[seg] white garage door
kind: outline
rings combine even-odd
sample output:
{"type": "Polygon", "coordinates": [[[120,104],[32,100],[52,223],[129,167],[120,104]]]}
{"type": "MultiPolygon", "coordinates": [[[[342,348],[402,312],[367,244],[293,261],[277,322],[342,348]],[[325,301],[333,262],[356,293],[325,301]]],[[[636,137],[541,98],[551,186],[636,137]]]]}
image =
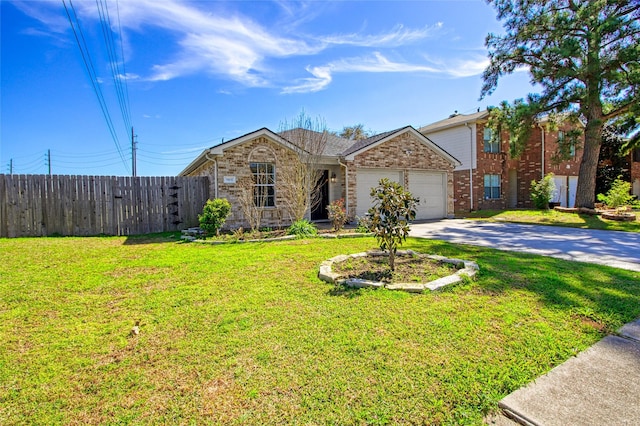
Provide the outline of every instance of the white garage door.
{"type": "Polygon", "coordinates": [[[556,187],[556,191],[553,196],[551,201],[560,203],[560,206],[565,207],[575,207],[575,201],[577,188],[578,178],[577,176],[554,176],[554,182],[556,187]]]}
{"type": "Polygon", "coordinates": [[[420,220],[431,219],[440,219],[447,216],[446,205],[446,174],[438,172],[416,171],[410,171],[408,175],[409,181],[409,190],[415,198],[419,198],[419,203],[416,215],[416,219],[420,220]]]}
{"type": "Polygon", "coordinates": [[[378,186],[380,179],[385,178],[403,184],[403,176],[401,171],[386,169],[362,169],[357,171],[357,202],[356,215],[360,217],[364,217],[371,206],[372,208],[372,199],[370,195],[371,188],[378,186]]]}

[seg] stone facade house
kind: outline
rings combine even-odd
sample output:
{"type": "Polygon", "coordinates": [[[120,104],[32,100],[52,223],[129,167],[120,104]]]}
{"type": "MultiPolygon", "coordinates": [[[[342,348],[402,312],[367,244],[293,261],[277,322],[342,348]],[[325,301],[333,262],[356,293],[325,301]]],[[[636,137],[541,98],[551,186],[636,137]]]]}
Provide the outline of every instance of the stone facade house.
{"type": "Polygon", "coordinates": [[[582,157],[582,152],[579,147],[571,148],[571,160],[559,162],[554,161],[558,139],[563,138],[570,129],[568,124],[559,125],[557,129],[552,130],[548,123],[543,121],[534,129],[523,153],[517,158],[512,158],[509,153],[509,135],[503,135],[498,142],[491,142],[491,130],[486,126],[490,111],[486,110],[471,114],[455,114],[445,119],[420,128],[421,133],[449,152],[461,162],[454,170],[454,209],[457,214],[474,210],[518,208],[532,207],[530,188],[531,180],[538,180],[548,173],[553,172],[557,190],[553,201],[565,207],[574,205],[580,164],[582,157]]]}
{"type": "MultiPolygon", "coordinates": [[[[453,216],[454,210],[454,168],[460,164],[457,159],[411,126],[376,135],[364,140],[353,141],[326,134],[326,144],[317,163],[323,177],[319,189],[319,202],[312,211],[307,211],[307,218],[313,220],[327,219],[326,207],[333,201],[344,199],[348,217],[354,219],[365,215],[371,204],[370,190],[384,177],[400,183],[420,199],[416,219],[436,219],[453,216]]],[[[267,128],[263,128],[205,150],[181,172],[181,176],[209,176],[212,196],[228,199],[232,206],[232,212],[224,226],[232,229],[248,225],[241,206],[241,199],[250,191],[264,195],[264,203],[259,206],[262,213],[261,226],[280,227],[289,225],[293,220],[287,206],[289,202],[282,177],[287,175],[295,161],[298,151],[291,132],[275,133],[267,128]]]]}

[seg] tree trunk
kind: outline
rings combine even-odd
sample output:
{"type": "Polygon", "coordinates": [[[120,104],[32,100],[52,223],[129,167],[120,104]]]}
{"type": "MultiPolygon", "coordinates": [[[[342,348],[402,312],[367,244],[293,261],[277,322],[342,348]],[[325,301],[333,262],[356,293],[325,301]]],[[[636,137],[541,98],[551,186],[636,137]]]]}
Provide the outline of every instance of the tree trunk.
{"type": "Polygon", "coordinates": [[[393,249],[389,249],[389,264],[391,271],[395,271],[395,250],[393,249]]]}
{"type": "Polygon", "coordinates": [[[601,119],[596,119],[589,117],[586,125],[585,134],[585,140],[583,150],[583,157],[580,165],[578,182],[576,194],[575,207],[580,207],[593,208],[595,201],[596,175],[601,143],[602,129],[603,127],[601,119]]]}
{"type": "MultiPolygon", "coordinates": [[[[580,165],[576,196],[575,207],[594,208],[597,168],[601,144],[602,131],[604,126],[603,115],[603,107],[601,97],[601,82],[599,78],[601,74],[599,53],[600,49],[600,37],[598,32],[593,31],[588,34],[587,69],[587,80],[585,81],[586,97],[581,106],[582,112],[586,118],[585,131],[585,139],[583,151],[583,157],[580,165]]],[[[594,22],[589,24],[595,26],[598,24],[594,22]]]]}

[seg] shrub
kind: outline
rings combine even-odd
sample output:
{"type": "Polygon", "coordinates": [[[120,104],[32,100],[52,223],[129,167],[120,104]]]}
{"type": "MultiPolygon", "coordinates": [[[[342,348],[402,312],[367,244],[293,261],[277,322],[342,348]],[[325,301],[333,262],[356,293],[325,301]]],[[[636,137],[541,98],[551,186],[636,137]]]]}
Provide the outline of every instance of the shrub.
{"type": "Polygon", "coordinates": [[[316,226],[312,223],[305,219],[297,220],[288,228],[287,235],[295,235],[299,237],[304,237],[313,236],[317,235],[317,230],[316,226]]]}
{"type": "Polygon", "coordinates": [[[371,228],[371,221],[369,217],[365,216],[366,217],[356,217],[357,221],[357,225],[355,231],[355,232],[362,233],[369,233],[371,228]]]}
{"type": "Polygon", "coordinates": [[[341,230],[344,226],[347,221],[347,214],[343,198],[337,200],[330,204],[327,208],[329,218],[332,222],[333,228],[336,232],[341,230]]]}
{"type": "Polygon", "coordinates": [[[553,173],[549,173],[539,181],[532,180],[531,185],[531,196],[535,207],[539,209],[549,209],[549,204],[556,190],[553,173]]]}
{"type": "Polygon", "coordinates": [[[620,175],[613,183],[606,195],[602,194],[598,194],[597,199],[604,203],[610,208],[619,209],[631,204],[635,197],[630,194],[631,184],[622,180],[620,175]]]}
{"type": "Polygon", "coordinates": [[[227,199],[220,199],[208,200],[203,208],[203,213],[198,216],[200,227],[204,230],[206,234],[211,235],[215,233],[215,235],[219,235],[219,231],[229,214],[230,214],[231,206],[227,199]]]}
{"type": "Polygon", "coordinates": [[[384,178],[379,181],[379,186],[371,189],[371,196],[374,198],[373,203],[373,207],[369,209],[368,213],[371,219],[371,225],[370,229],[374,234],[381,249],[389,251],[389,264],[392,271],[396,270],[394,262],[397,247],[405,241],[409,231],[409,222],[415,218],[418,199],[414,198],[411,193],[407,191],[398,183],[390,181],[389,179],[384,178]]]}

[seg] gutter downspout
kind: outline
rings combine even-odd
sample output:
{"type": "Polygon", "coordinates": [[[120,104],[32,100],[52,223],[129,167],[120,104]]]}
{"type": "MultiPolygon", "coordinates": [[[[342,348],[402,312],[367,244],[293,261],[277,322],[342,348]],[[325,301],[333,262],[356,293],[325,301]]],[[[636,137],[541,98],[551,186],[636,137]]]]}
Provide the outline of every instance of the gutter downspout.
{"type": "Polygon", "coordinates": [[[338,164],[343,167],[344,167],[345,171],[345,208],[347,212],[347,215],[349,215],[349,209],[348,182],[348,168],[346,164],[342,163],[340,159],[338,159],[338,164]]]}
{"type": "Polygon", "coordinates": [[[539,125],[541,132],[541,178],[544,178],[545,174],[545,133],[544,128],[541,123],[539,125]]]}
{"type": "Polygon", "coordinates": [[[470,162],[469,166],[470,166],[469,170],[470,190],[469,192],[470,196],[470,211],[474,210],[473,209],[473,153],[473,130],[471,126],[465,121],[465,125],[470,131],[470,162]]]}
{"type": "Polygon", "coordinates": [[[208,161],[212,161],[214,164],[214,198],[218,199],[218,167],[217,160],[218,159],[209,157],[210,152],[207,152],[205,156],[205,157],[208,161]]]}

